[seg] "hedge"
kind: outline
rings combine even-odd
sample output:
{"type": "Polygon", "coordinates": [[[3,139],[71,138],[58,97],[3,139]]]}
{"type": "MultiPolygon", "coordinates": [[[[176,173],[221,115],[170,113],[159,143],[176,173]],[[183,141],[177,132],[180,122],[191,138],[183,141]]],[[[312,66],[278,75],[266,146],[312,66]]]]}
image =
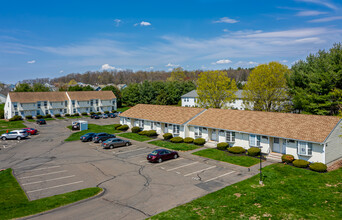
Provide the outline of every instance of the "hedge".
{"type": "Polygon", "coordinates": [[[45,118],[51,118],[51,114],[48,114],[43,117],[45,118]]]}
{"type": "Polygon", "coordinates": [[[146,136],[151,137],[157,136],[158,135],[156,131],[157,130],[149,130],[146,135],[146,136]]]}
{"type": "Polygon", "coordinates": [[[140,135],[147,135],[148,130],[144,130],[137,133],[140,135]]]}
{"type": "Polygon", "coordinates": [[[292,163],[294,160],[294,156],[289,154],[286,154],[281,157],[283,163],[292,163]]]}
{"type": "Polygon", "coordinates": [[[95,114],[101,115],[102,113],[103,112],[98,112],[95,114]]]}
{"type": "Polygon", "coordinates": [[[37,115],[36,118],[39,119],[43,118],[43,116],[41,115],[37,115]]]}
{"type": "Polygon", "coordinates": [[[18,115],[17,115],[13,116],[13,117],[8,120],[10,121],[17,121],[22,120],[22,117],[18,115]]]}
{"type": "Polygon", "coordinates": [[[170,139],[171,142],[176,143],[182,143],[184,141],[182,137],[174,137],[170,139]]]}
{"type": "Polygon", "coordinates": [[[109,114],[109,111],[104,111],[105,114],[109,114]]]}
{"type": "Polygon", "coordinates": [[[165,133],[163,136],[164,140],[169,140],[173,138],[173,135],[170,133],[165,133]]]}
{"type": "Polygon", "coordinates": [[[122,126],[115,128],[118,130],[124,131],[128,130],[129,126],[127,125],[122,125],[122,126]]]}
{"type": "Polygon", "coordinates": [[[206,139],[201,138],[197,138],[194,140],[194,144],[197,145],[204,145],[206,141],[204,140],[206,139]]]}
{"type": "Polygon", "coordinates": [[[236,147],[232,147],[228,148],[228,151],[231,153],[236,154],[240,154],[245,153],[246,150],[242,147],[238,146],[234,146],[236,147]]]}
{"type": "Polygon", "coordinates": [[[61,117],[61,115],[60,114],[56,114],[53,116],[57,117],[61,117]]]}
{"type": "Polygon", "coordinates": [[[84,116],[88,115],[87,112],[83,112],[80,114],[84,116]]]}
{"type": "Polygon", "coordinates": [[[27,119],[33,119],[32,115],[28,115],[24,117],[27,119]]]}
{"type": "Polygon", "coordinates": [[[256,147],[252,147],[248,149],[247,152],[249,156],[255,156],[260,155],[261,151],[261,149],[256,147]]]}
{"type": "Polygon", "coordinates": [[[309,168],[314,171],[319,172],[326,172],[327,170],[327,166],[324,164],[319,162],[315,162],[315,163],[310,164],[309,168]]]}
{"type": "Polygon", "coordinates": [[[113,125],[115,130],[117,130],[117,128],[123,126],[120,124],[115,124],[113,125]]]}
{"type": "Polygon", "coordinates": [[[90,115],[94,115],[96,113],[94,112],[90,112],[90,115]]]}
{"type": "Polygon", "coordinates": [[[187,143],[193,143],[194,141],[194,139],[190,137],[186,137],[185,139],[184,137],[184,142],[187,143]]]}
{"type": "Polygon", "coordinates": [[[296,159],[298,160],[294,160],[293,163],[293,164],[295,167],[304,168],[308,167],[310,163],[308,161],[300,159],[296,159]]]}
{"type": "Polygon", "coordinates": [[[217,149],[220,150],[226,150],[228,148],[229,144],[225,142],[222,142],[217,144],[217,149]]]}
{"type": "Polygon", "coordinates": [[[137,133],[141,131],[140,127],[134,126],[136,127],[132,127],[131,131],[133,132],[131,133],[137,133]]]}
{"type": "Polygon", "coordinates": [[[113,113],[114,113],[118,112],[115,110],[110,111],[113,113]]]}

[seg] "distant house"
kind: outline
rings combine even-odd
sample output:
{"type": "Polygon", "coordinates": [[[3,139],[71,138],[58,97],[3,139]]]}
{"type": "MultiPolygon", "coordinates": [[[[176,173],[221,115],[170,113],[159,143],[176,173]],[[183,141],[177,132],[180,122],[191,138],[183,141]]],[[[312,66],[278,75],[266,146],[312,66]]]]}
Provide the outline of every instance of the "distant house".
{"type": "Polygon", "coordinates": [[[125,84],[118,84],[117,87],[121,90],[122,90],[128,86],[125,84]]]}
{"type": "Polygon", "coordinates": [[[6,102],[6,96],[0,93],[0,104],[1,104],[6,102]]]}
{"type": "Polygon", "coordinates": [[[152,105],[139,104],[120,114],[120,124],[126,124],[130,127],[137,126],[145,130],[156,130],[158,134],[171,133],[175,136],[198,138],[203,138],[207,141],[208,145],[216,147],[216,144],[220,142],[226,142],[231,146],[240,146],[246,149],[253,147],[260,147],[262,152],[267,155],[280,157],[283,154],[292,154],[297,159],[301,159],[313,162],[321,162],[327,164],[337,160],[342,157],[342,138],[338,136],[342,133],[342,121],[339,117],[270,112],[252,111],[242,111],[226,109],[210,109],[152,105]]]}
{"type": "Polygon", "coordinates": [[[50,115],[62,114],[70,114],[81,113],[100,112],[116,110],[116,97],[112,91],[68,91],[66,92],[12,92],[8,93],[5,105],[5,118],[9,119],[16,115],[24,117],[28,115],[34,116],[52,114],[50,115]]]}
{"type": "MultiPolygon", "coordinates": [[[[196,90],[192,90],[192,91],[181,96],[181,102],[183,107],[198,107],[197,101],[198,95],[196,90]]],[[[225,107],[233,109],[244,110],[245,108],[243,104],[242,90],[238,90],[235,94],[236,95],[236,99],[232,102],[228,103],[225,104],[225,107]]]]}

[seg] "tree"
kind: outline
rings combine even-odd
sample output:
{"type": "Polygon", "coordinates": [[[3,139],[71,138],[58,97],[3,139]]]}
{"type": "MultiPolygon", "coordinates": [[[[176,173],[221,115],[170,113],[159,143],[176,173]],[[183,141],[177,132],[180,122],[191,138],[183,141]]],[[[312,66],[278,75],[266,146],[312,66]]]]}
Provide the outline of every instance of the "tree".
{"type": "Polygon", "coordinates": [[[35,83],[33,86],[33,91],[36,92],[46,92],[50,91],[50,88],[43,85],[44,84],[39,83],[35,83]]]}
{"type": "Polygon", "coordinates": [[[228,77],[226,73],[222,71],[208,71],[200,73],[197,83],[198,103],[200,107],[221,108],[225,105],[225,103],[233,101],[236,98],[235,93],[238,90],[234,79],[232,80],[228,77]]]}
{"type": "Polygon", "coordinates": [[[183,68],[179,67],[175,68],[174,68],[171,73],[171,76],[166,80],[171,81],[184,81],[186,77],[185,73],[184,72],[183,68]]]}
{"type": "Polygon", "coordinates": [[[102,91],[112,91],[115,95],[117,99],[117,106],[118,108],[122,107],[122,94],[120,90],[120,88],[119,90],[116,86],[110,85],[108,86],[106,86],[102,88],[102,91]]]}
{"type": "Polygon", "coordinates": [[[271,62],[267,64],[262,64],[253,69],[248,78],[247,82],[245,86],[242,94],[244,98],[244,102],[247,109],[250,108],[261,111],[284,111],[287,109],[284,109],[288,101],[289,97],[286,90],[286,75],[290,72],[286,65],[283,65],[277,62],[271,62]]]}
{"type": "Polygon", "coordinates": [[[16,86],[14,92],[33,92],[33,90],[29,84],[25,83],[20,83],[20,84],[16,86]]]}
{"type": "Polygon", "coordinates": [[[69,86],[67,90],[70,91],[83,91],[83,87],[79,85],[75,85],[73,86],[69,86]]]}
{"type": "Polygon", "coordinates": [[[310,114],[325,115],[337,115],[341,109],[342,95],[341,91],[342,87],[342,43],[335,44],[329,51],[320,50],[317,54],[310,54],[305,61],[300,61],[292,66],[292,73],[288,78],[288,85],[290,89],[290,93],[293,97],[294,109],[297,111],[310,114]]]}
{"type": "Polygon", "coordinates": [[[140,95],[139,84],[135,83],[134,83],[132,84],[131,84],[122,90],[122,98],[124,103],[129,106],[133,106],[140,102],[140,95]]]}
{"type": "Polygon", "coordinates": [[[76,85],[78,83],[73,79],[71,79],[68,83],[69,87],[71,85],[76,85]]]}

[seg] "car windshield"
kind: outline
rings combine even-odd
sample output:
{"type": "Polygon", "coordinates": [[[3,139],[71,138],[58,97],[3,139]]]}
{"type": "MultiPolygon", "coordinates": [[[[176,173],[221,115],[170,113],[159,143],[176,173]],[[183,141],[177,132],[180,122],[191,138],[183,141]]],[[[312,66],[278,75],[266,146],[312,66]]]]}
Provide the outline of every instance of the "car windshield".
{"type": "Polygon", "coordinates": [[[156,150],[152,152],[151,155],[157,155],[158,154],[158,150],[157,152],[156,150]]]}

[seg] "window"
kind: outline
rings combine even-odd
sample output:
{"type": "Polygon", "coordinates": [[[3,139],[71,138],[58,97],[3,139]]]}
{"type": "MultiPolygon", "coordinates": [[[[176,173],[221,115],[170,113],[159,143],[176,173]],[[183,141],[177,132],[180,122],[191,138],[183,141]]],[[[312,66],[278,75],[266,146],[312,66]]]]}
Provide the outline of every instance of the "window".
{"type": "Polygon", "coordinates": [[[75,107],[75,100],[72,100],[72,106],[75,107]]]}
{"type": "Polygon", "coordinates": [[[173,134],[174,136],[178,136],[180,132],[180,126],[178,125],[173,125],[173,134]]]}
{"type": "Polygon", "coordinates": [[[16,117],[18,114],[17,110],[15,113],[16,117]]]}
{"type": "Polygon", "coordinates": [[[67,109],[64,109],[64,113],[67,113],[67,109]]]}
{"type": "Polygon", "coordinates": [[[47,107],[47,101],[44,101],[44,107],[47,107]]]}
{"type": "Polygon", "coordinates": [[[202,127],[194,127],[195,137],[196,138],[201,138],[202,136],[202,127]]]}
{"type": "Polygon", "coordinates": [[[312,143],[298,141],[298,145],[297,143],[298,149],[298,153],[299,155],[310,156],[312,155],[312,143]]]}
{"type": "Polygon", "coordinates": [[[260,146],[260,135],[249,135],[250,146],[254,146],[255,147],[260,146]]]}
{"type": "Polygon", "coordinates": [[[60,109],[60,113],[64,112],[63,111],[63,109],[60,109]]]}
{"type": "Polygon", "coordinates": [[[90,109],[86,108],[86,112],[87,111],[90,109]]]}
{"type": "Polygon", "coordinates": [[[17,102],[13,102],[14,109],[18,108],[17,107],[17,102]]]}
{"type": "Polygon", "coordinates": [[[226,142],[235,142],[235,132],[226,131],[226,142]]]}
{"type": "Polygon", "coordinates": [[[93,105],[93,100],[91,100],[90,103],[90,105],[93,105]]]}
{"type": "Polygon", "coordinates": [[[99,102],[96,98],[96,104],[97,106],[99,102]]]}
{"type": "Polygon", "coordinates": [[[138,120],[138,128],[139,126],[142,130],[144,127],[144,120],[138,120]]]}
{"type": "Polygon", "coordinates": [[[67,101],[65,101],[65,106],[67,106],[67,101]]]}
{"type": "Polygon", "coordinates": [[[154,126],[155,126],[153,121],[152,123],[151,121],[151,130],[154,130],[154,126]]]}
{"type": "Polygon", "coordinates": [[[99,112],[99,107],[97,107],[97,112],[99,112]]]}
{"type": "Polygon", "coordinates": [[[24,111],[21,111],[20,114],[24,116],[24,111]]]}
{"type": "Polygon", "coordinates": [[[113,105],[115,105],[115,100],[112,101],[113,105]]]}
{"type": "Polygon", "coordinates": [[[39,115],[40,115],[40,110],[37,110],[36,114],[39,115]]]}
{"type": "Polygon", "coordinates": [[[76,109],[74,107],[73,111],[74,115],[76,113],[76,109]]]}
{"type": "Polygon", "coordinates": [[[49,114],[48,110],[45,110],[45,113],[46,115],[49,114]]]}

